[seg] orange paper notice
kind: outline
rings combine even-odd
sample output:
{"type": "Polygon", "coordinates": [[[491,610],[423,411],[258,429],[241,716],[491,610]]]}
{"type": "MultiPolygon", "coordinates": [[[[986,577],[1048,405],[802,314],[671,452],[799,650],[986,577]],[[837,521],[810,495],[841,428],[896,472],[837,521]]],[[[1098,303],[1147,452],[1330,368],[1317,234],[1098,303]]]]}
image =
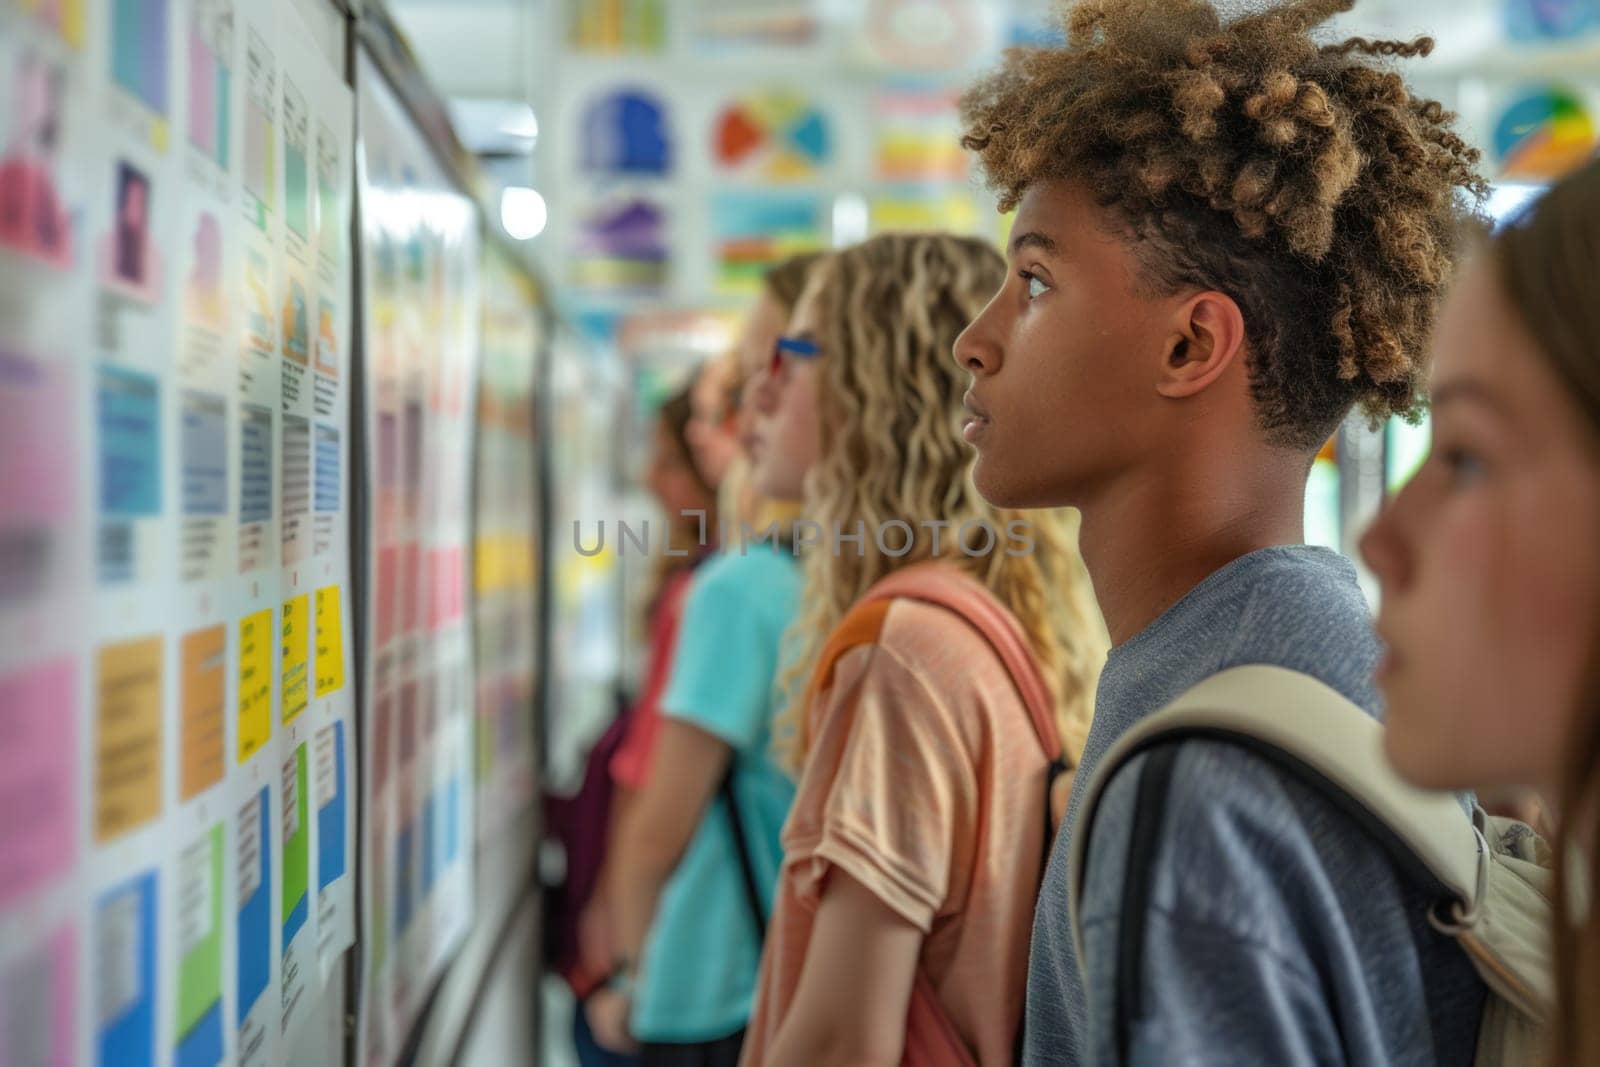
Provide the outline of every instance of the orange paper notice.
{"type": "Polygon", "coordinates": [[[104,647],[98,653],[96,759],[95,840],[104,843],[155,818],[161,810],[161,784],[162,637],[156,636],[104,647]]]}
{"type": "Polygon", "coordinates": [[[226,627],[219,625],[185,635],[181,648],[181,713],[180,796],[185,802],[220,781],[225,769],[224,743],[224,721],[226,646],[226,627]]]}

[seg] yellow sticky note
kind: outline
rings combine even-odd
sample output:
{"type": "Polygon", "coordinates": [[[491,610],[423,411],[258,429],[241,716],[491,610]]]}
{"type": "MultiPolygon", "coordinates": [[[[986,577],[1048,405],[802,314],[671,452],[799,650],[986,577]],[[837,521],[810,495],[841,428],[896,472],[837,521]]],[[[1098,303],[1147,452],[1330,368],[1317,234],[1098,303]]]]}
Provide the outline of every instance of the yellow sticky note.
{"type": "Polygon", "coordinates": [[[338,585],[317,589],[315,596],[315,633],[316,639],[315,668],[315,693],[320,698],[339,689],[344,685],[344,664],[342,648],[342,627],[340,597],[341,591],[338,585]]]}
{"type": "Polygon", "coordinates": [[[242,764],[267,743],[271,736],[272,672],[272,609],[269,608],[241,619],[239,641],[239,737],[238,760],[242,764]]]}
{"type": "Polygon", "coordinates": [[[303,594],[284,603],[281,625],[282,652],[281,656],[282,696],[281,717],[285,726],[293,721],[306,707],[309,701],[307,672],[310,639],[309,624],[309,594],[303,594]]]}

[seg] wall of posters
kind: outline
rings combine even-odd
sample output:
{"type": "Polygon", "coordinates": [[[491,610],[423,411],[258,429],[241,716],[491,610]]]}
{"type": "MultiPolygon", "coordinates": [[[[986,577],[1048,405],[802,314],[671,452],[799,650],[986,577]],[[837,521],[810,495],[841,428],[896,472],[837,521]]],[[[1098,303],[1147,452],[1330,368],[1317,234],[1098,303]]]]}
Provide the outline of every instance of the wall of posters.
{"type": "Polygon", "coordinates": [[[363,789],[364,929],[368,931],[359,1035],[364,1063],[388,1062],[411,1028],[431,985],[467,933],[472,917],[474,667],[467,604],[475,383],[481,327],[480,212],[443,171],[376,65],[364,55],[357,73],[362,150],[366,427],[372,526],[364,532],[368,574],[364,747],[369,755],[363,789]]]}
{"type": "Polygon", "coordinates": [[[0,782],[0,1063],[268,1063],[288,1060],[337,957],[354,942],[352,827],[344,797],[355,764],[348,744],[319,763],[317,737],[353,729],[348,540],[349,221],[353,191],[353,99],[342,72],[323,57],[342,53],[342,19],[313,33],[290,0],[246,4],[235,0],[0,1],[0,586],[0,782]]]}

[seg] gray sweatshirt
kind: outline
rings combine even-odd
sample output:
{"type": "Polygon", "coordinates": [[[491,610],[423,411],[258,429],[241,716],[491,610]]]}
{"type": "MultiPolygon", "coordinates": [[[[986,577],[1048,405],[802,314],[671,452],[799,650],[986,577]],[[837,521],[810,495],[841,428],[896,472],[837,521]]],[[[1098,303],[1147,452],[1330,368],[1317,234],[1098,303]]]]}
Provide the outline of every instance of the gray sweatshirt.
{"type": "MultiPolygon", "coordinates": [[[[1469,1065],[1486,990],[1462,951],[1425,922],[1427,899],[1372,838],[1305,781],[1223,740],[1177,741],[1164,813],[1150,862],[1140,987],[1141,1015],[1131,1034],[1127,1063],[1256,1065],[1469,1065]]],[[[1373,680],[1378,647],[1351,562],[1330,551],[1296,546],[1267,549],[1245,556],[1212,575],[1151,625],[1111,653],[1100,683],[1095,717],[1062,832],[1057,836],[1035,916],[1028,983],[1025,1064],[1117,1064],[1117,944],[1129,840],[1145,752],[1124,767],[1101,800],[1090,848],[1082,906],[1086,961],[1080,973],[1069,922],[1067,876],[1069,831],[1097,762],[1125,730],[1205,678],[1234,666],[1268,663],[1316,676],[1377,717],[1382,713],[1373,680]]]]}

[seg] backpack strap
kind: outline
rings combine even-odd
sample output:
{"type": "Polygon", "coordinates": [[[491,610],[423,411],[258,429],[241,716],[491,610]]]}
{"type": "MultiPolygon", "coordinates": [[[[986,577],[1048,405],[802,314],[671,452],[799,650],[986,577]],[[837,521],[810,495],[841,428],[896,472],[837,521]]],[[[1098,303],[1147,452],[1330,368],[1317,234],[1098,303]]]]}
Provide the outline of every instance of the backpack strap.
{"type": "Polygon", "coordinates": [[[1383,725],[1343,696],[1309,675],[1277,667],[1258,665],[1231,669],[1212,676],[1127,731],[1100,761],[1084,795],[1071,842],[1068,886],[1072,932],[1080,964],[1085,959],[1080,916],[1090,837],[1098,803],[1119,769],[1137,754],[1156,745],[1198,736],[1241,744],[1317,787],[1336,805],[1373,833],[1402,868],[1437,888],[1445,915],[1434,914],[1435,924],[1470,924],[1485,894],[1490,860],[1487,844],[1451,794],[1423,791],[1398,778],[1382,750],[1383,725]]]}
{"type": "Polygon", "coordinates": [[[758,879],[734,788],[738,755],[736,751],[731,754],[728,767],[719,786],[719,794],[727,813],[748,906],[757,935],[758,944],[764,943],[767,930],[767,919],[758,879]]]}
{"type": "Polygon", "coordinates": [[[1010,612],[976,579],[948,563],[919,564],[893,573],[876,583],[863,598],[862,605],[875,604],[898,598],[914,599],[939,606],[960,616],[987,641],[1002,662],[1024,704],[1043,752],[1052,764],[1063,761],[1062,745],[1056,723],[1054,702],[1037,660],[1010,612]]]}

